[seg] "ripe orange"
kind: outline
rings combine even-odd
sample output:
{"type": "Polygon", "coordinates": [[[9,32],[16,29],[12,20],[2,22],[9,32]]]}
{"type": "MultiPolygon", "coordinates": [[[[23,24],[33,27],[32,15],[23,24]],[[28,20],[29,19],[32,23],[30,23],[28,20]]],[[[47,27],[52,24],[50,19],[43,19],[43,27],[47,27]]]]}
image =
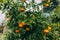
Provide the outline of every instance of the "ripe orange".
{"type": "Polygon", "coordinates": [[[24,12],[25,8],[21,7],[23,8],[20,8],[20,12],[24,12]]]}
{"type": "Polygon", "coordinates": [[[50,30],[44,29],[44,33],[48,33],[49,31],[50,30]]]}
{"type": "Polygon", "coordinates": [[[48,5],[50,4],[45,4],[46,7],[50,6],[48,5]]]}
{"type": "Polygon", "coordinates": [[[30,31],[30,28],[26,28],[27,31],[30,31]]]}
{"type": "Polygon", "coordinates": [[[18,29],[15,30],[17,34],[19,31],[18,29]]]}
{"type": "Polygon", "coordinates": [[[18,25],[20,26],[18,27],[23,28],[23,25],[21,24],[18,25]]]}
{"type": "Polygon", "coordinates": [[[25,25],[27,24],[24,22],[22,22],[23,27],[25,25]]]}
{"type": "Polygon", "coordinates": [[[48,27],[48,30],[51,30],[51,27],[48,27]]]}

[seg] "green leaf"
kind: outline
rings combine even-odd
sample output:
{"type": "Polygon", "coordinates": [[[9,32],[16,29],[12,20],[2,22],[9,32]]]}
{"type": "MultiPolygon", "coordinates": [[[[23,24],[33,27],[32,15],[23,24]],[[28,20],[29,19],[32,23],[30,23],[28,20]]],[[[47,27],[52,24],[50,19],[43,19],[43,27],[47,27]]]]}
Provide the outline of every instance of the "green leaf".
{"type": "Polygon", "coordinates": [[[0,2],[5,3],[6,3],[7,0],[0,0],[0,2]]]}

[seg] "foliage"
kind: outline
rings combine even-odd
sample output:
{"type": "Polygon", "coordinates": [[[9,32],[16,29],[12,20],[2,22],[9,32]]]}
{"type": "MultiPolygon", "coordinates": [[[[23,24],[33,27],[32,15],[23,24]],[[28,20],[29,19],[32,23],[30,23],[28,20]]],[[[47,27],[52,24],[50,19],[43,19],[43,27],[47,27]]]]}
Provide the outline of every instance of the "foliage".
{"type": "MultiPolygon", "coordinates": [[[[60,9],[58,10],[59,7],[57,8],[57,10],[55,10],[55,13],[53,11],[51,13],[48,13],[49,15],[46,14],[45,11],[43,12],[41,10],[39,10],[39,7],[40,5],[44,5],[45,7],[50,7],[49,3],[48,5],[45,5],[47,3],[44,1],[41,3],[40,4],[34,4],[34,1],[32,0],[32,2],[29,4],[27,2],[24,1],[23,3],[22,0],[18,0],[16,4],[13,0],[7,0],[7,2],[6,3],[2,3],[2,5],[3,7],[1,8],[4,12],[7,11],[7,13],[5,13],[6,14],[6,17],[8,20],[7,20],[7,26],[6,27],[8,27],[8,29],[11,29],[11,32],[7,32],[7,39],[6,40],[20,40],[21,39],[21,40],[59,40],[60,37],[59,36],[60,35],[59,32],[60,32],[59,30],[60,30],[59,28],[60,28],[60,25],[59,25],[60,23],[59,22],[60,22],[60,18],[59,15],[60,15],[60,12],[59,11],[60,9]],[[28,10],[28,11],[26,11],[27,10],[27,8],[30,8],[32,6],[33,9],[32,9],[33,11],[31,11],[31,9],[28,10]],[[48,30],[48,27],[50,27],[50,30],[48,30]],[[24,4],[26,4],[25,6],[24,4]],[[57,24],[57,23],[59,23],[57,24]],[[49,6],[48,6],[49,5],[49,6]],[[37,11],[36,11],[37,10],[37,11]],[[58,11],[57,10],[58,10],[58,11]]],[[[52,0],[51,2],[53,2],[52,0]]],[[[47,8],[46,8],[47,9],[47,8]]],[[[48,9],[49,10],[49,9],[48,9]]],[[[50,11],[49,11],[50,12],[50,11]]]]}

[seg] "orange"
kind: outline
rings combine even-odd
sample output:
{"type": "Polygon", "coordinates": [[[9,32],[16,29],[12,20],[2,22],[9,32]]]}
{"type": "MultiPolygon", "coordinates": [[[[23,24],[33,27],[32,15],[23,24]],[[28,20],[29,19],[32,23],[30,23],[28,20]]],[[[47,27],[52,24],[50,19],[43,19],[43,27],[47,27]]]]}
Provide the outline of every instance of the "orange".
{"type": "Polygon", "coordinates": [[[25,25],[27,24],[24,22],[22,22],[23,27],[25,25]]]}
{"type": "Polygon", "coordinates": [[[50,30],[44,29],[44,33],[48,33],[49,31],[50,30]]]}
{"type": "Polygon", "coordinates": [[[19,31],[18,29],[15,30],[17,34],[19,31]]]}
{"type": "Polygon", "coordinates": [[[18,25],[20,26],[18,27],[23,28],[23,25],[21,24],[18,25]]]}
{"type": "Polygon", "coordinates": [[[23,8],[20,8],[20,12],[24,12],[25,8],[21,7],[23,8]]]}
{"type": "Polygon", "coordinates": [[[45,4],[46,7],[50,6],[48,5],[50,4],[45,4]]]}
{"type": "Polygon", "coordinates": [[[30,28],[26,28],[27,31],[30,31],[30,28]]]}
{"type": "Polygon", "coordinates": [[[48,30],[51,30],[51,27],[48,27],[48,30]]]}

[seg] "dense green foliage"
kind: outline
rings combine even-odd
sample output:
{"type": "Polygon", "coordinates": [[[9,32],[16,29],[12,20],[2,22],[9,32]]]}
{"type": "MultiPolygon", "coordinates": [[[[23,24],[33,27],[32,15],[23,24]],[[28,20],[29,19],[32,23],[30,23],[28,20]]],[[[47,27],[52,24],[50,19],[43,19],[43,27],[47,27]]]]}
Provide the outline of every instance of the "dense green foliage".
{"type": "MultiPolygon", "coordinates": [[[[53,11],[49,11],[49,13],[46,13],[47,12],[47,10],[50,10],[48,8],[46,8],[47,9],[46,12],[44,11],[42,12],[42,10],[39,10],[39,7],[38,6],[40,6],[40,5],[45,5],[47,3],[44,1],[42,3],[36,5],[36,4],[34,4],[34,1],[32,0],[32,2],[31,2],[32,4],[28,4],[28,3],[26,3],[27,5],[25,6],[24,3],[21,2],[21,0],[18,0],[16,4],[14,1],[11,0],[7,0],[7,2],[2,4],[1,6],[3,6],[2,9],[4,12],[7,11],[6,15],[7,19],[10,19],[7,21],[7,25],[5,26],[12,31],[11,32],[8,32],[6,34],[7,35],[6,40],[20,40],[21,39],[21,40],[60,40],[60,37],[59,37],[60,34],[59,32],[60,32],[60,29],[59,29],[60,28],[60,25],[59,25],[60,24],[60,16],[59,16],[60,15],[60,12],[59,12],[60,9],[59,8],[60,6],[56,8],[56,10],[54,9],[54,12],[53,11]],[[20,28],[18,23],[20,22],[21,23],[21,22],[25,22],[27,24],[23,26],[22,28],[21,27],[20,28]],[[44,32],[44,29],[48,29],[48,27],[51,27],[51,30],[46,33],[44,32]],[[26,8],[30,8],[31,6],[32,5],[33,8],[33,11],[30,10],[29,11],[25,11],[26,10],[26,8]],[[20,11],[20,8],[25,8],[22,13],[22,11],[20,11]],[[20,30],[18,31],[18,33],[16,32],[16,29],[20,30]],[[26,30],[26,28],[29,28],[30,30],[26,30]],[[35,8],[37,8],[35,9],[35,8]],[[37,11],[36,10],[37,9],[37,11]]],[[[50,3],[54,1],[51,1],[50,3]]],[[[50,7],[50,6],[53,7],[53,6],[51,6],[51,5],[49,6],[50,7]]],[[[54,4],[53,5],[54,5],[54,4]]],[[[47,6],[46,7],[47,7],[47,6]]],[[[45,9],[44,9],[45,10],[45,9]]]]}

